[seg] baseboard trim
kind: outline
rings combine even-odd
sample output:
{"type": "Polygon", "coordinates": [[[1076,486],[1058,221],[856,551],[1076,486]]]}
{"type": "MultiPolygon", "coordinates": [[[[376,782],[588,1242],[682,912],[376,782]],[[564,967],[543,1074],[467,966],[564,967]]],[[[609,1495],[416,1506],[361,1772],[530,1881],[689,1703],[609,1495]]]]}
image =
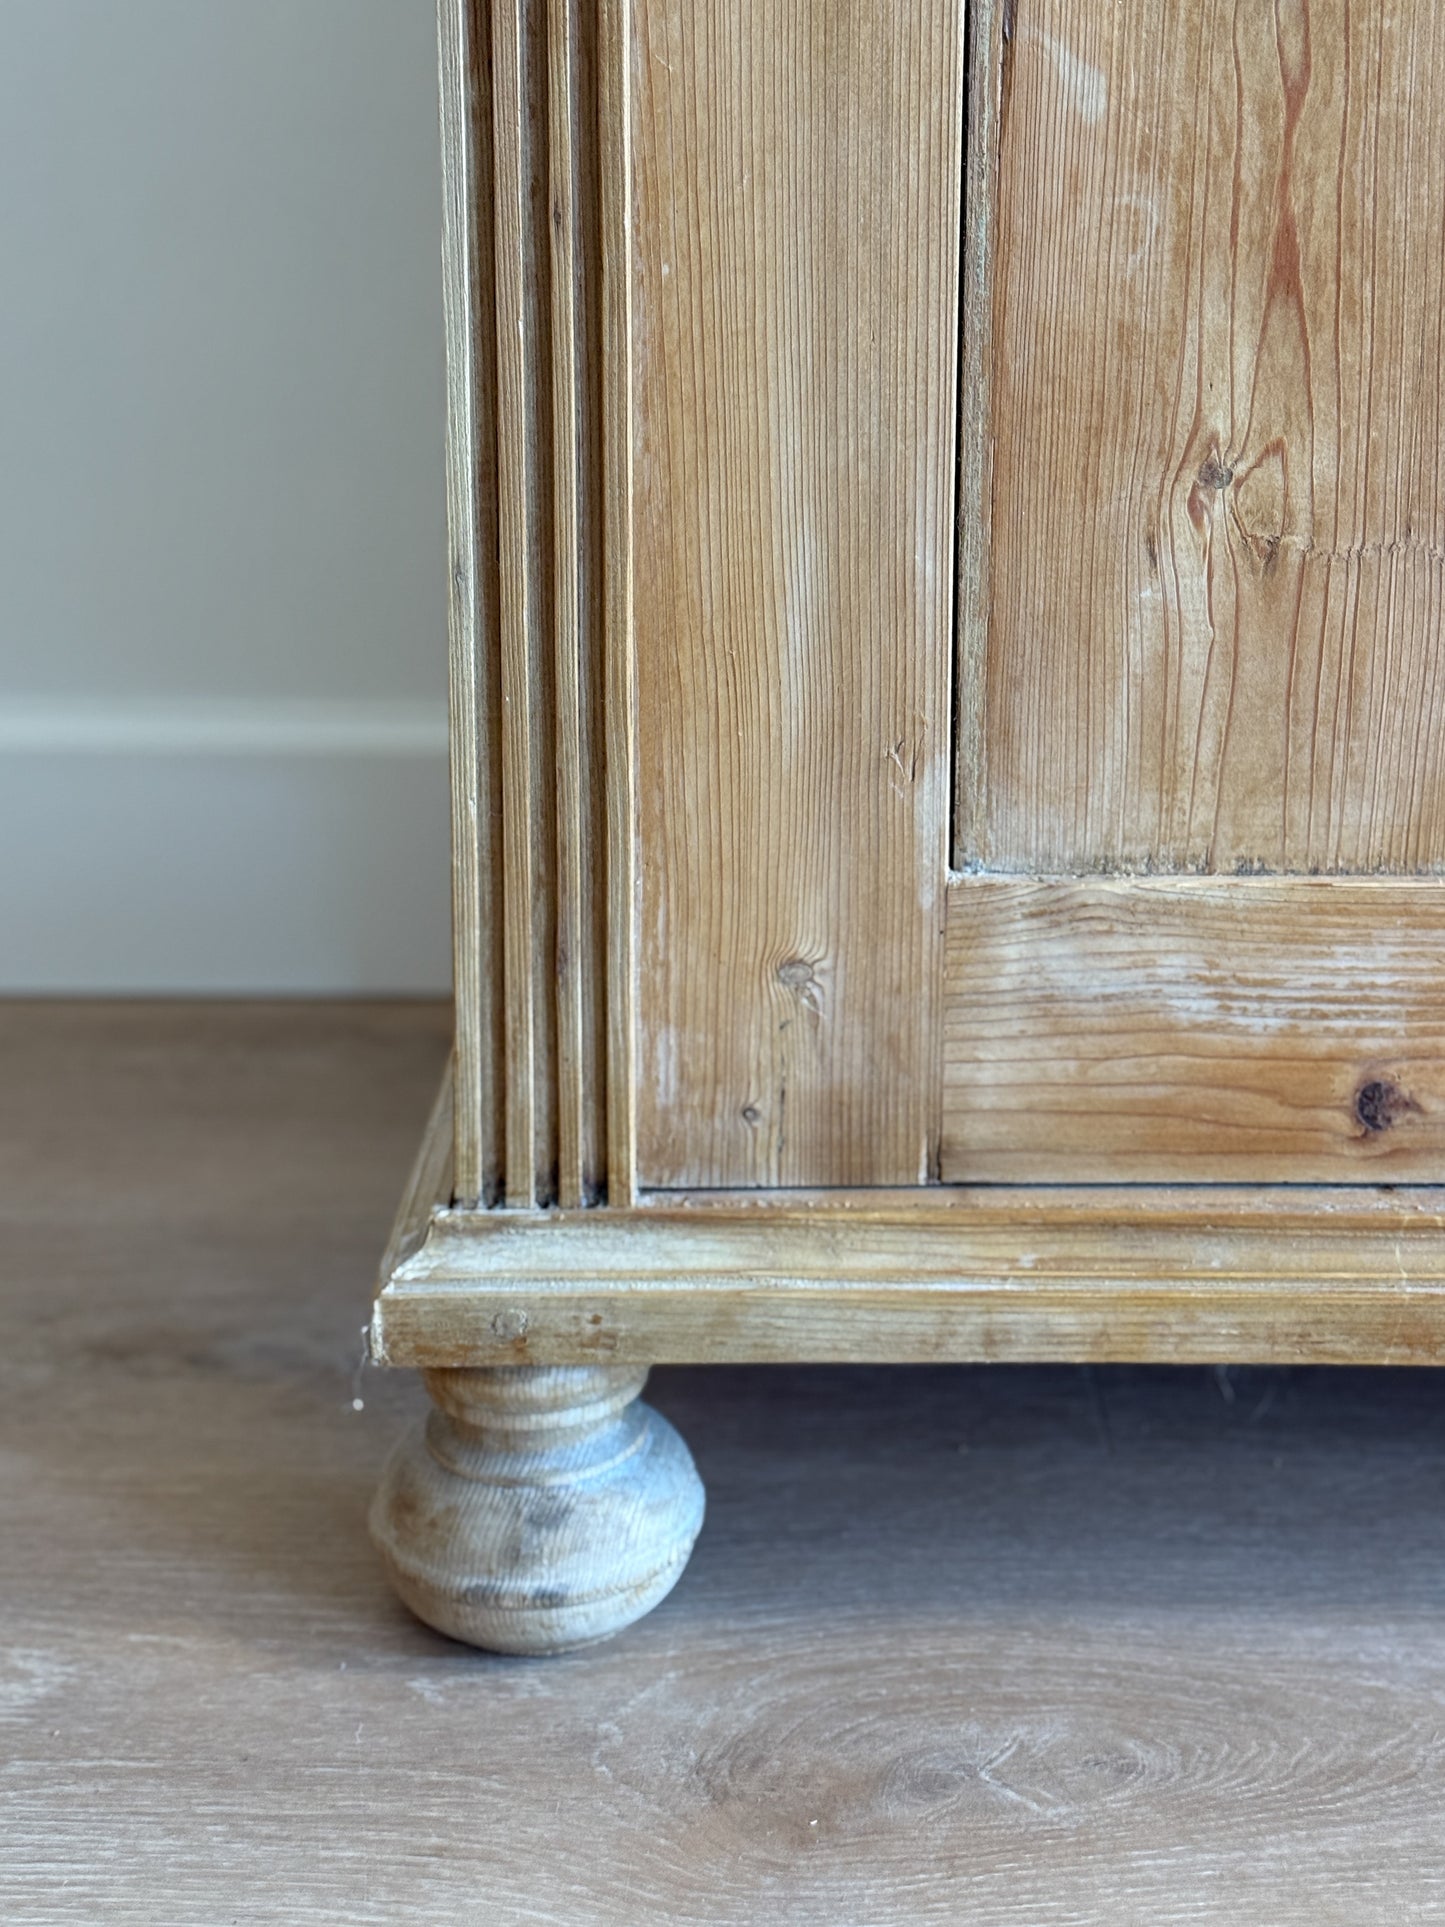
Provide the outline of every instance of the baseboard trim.
{"type": "Polygon", "coordinates": [[[449,818],[445,716],[431,705],[328,703],[68,704],[0,701],[0,890],[0,994],[437,994],[450,984],[449,818]]]}
{"type": "Polygon", "coordinates": [[[448,735],[445,704],[403,701],[346,701],[326,699],[255,700],[222,698],[185,701],[99,702],[8,697],[0,700],[0,754],[49,755],[99,753],[149,756],[185,754],[302,755],[316,754],[446,756],[448,735]]]}

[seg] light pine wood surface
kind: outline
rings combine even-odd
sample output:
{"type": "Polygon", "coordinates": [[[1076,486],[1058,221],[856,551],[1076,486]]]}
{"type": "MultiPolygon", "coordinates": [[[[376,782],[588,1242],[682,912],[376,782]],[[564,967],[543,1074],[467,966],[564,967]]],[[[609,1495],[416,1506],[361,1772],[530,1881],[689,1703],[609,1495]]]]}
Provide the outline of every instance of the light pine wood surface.
{"type": "Polygon", "coordinates": [[[847,13],[695,10],[672,1],[441,0],[455,753],[458,1192],[467,1203],[630,1205],[644,1184],[924,1183],[937,1166],[938,994],[949,817],[964,50],[963,0],[931,0],[898,20],[881,0],[847,13]]]}
{"type": "Polygon", "coordinates": [[[1445,1170],[1445,886],[1436,880],[1373,878],[960,878],[950,887],[944,1009],[942,1175],[945,1182],[1086,1183],[1216,1182],[1372,1184],[1437,1181],[1445,1170]]]}
{"type": "MultiPolygon", "coordinates": [[[[630,859],[605,862],[603,605],[602,244],[597,32],[593,15],[562,0],[439,0],[444,285],[448,370],[448,512],[450,532],[458,1195],[471,1202],[578,1206],[595,1200],[606,1182],[605,1121],[611,1084],[607,1044],[608,871],[630,878],[630,859]]],[[[614,920],[623,984],[631,973],[626,920],[614,920]]],[[[624,1140],[613,1188],[627,1196],[633,1159],[624,1140]]]]}
{"type": "Polygon", "coordinates": [[[500,778],[500,588],[496,446],[495,215],[490,90],[471,0],[438,0],[439,91],[442,153],[442,289],[445,339],[449,698],[456,1059],[454,1084],[455,1176],[457,1195],[471,1203],[493,1202],[503,1188],[507,1140],[503,1101],[506,1059],[502,926],[504,895],[502,812],[495,804],[500,778]]]}
{"type": "Polygon", "coordinates": [[[600,367],[602,314],[596,10],[575,0],[549,0],[547,114],[552,217],[549,223],[553,434],[553,528],[557,734],[557,914],[554,976],[557,1005],[557,1203],[566,1208],[595,1202],[606,1175],[607,1047],[605,1042],[607,915],[602,859],[605,818],[603,803],[603,457],[600,367]]]}
{"type": "Polygon", "coordinates": [[[964,624],[964,858],[1010,870],[1416,871],[1445,864],[1445,690],[1438,642],[1445,591],[1445,144],[1445,17],[1429,0],[1202,0],[1161,8],[1149,0],[1013,0],[990,73],[998,136],[995,201],[972,205],[970,219],[996,218],[990,324],[992,477],[964,514],[991,516],[987,631],[964,624]]]}
{"type": "Polygon", "coordinates": [[[641,885],[638,1174],[642,1186],[922,1183],[935,1162],[941,897],[947,854],[964,19],[961,0],[780,9],[761,0],[715,9],[673,0],[634,0],[629,14],[632,553],[633,596],[641,885]]]}
{"type": "Polygon", "coordinates": [[[1438,635],[1444,610],[1445,30],[1425,0],[1200,1],[1159,18],[1139,0],[978,0],[943,0],[834,9],[692,8],[671,0],[440,0],[452,531],[458,1025],[455,1182],[460,1203],[633,1207],[657,1189],[902,1186],[947,1182],[1439,1180],[1439,1024],[1432,987],[1445,833],[1438,635]],[[958,787],[949,870],[950,761],[958,787]]]}
{"type": "Polygon", "coordinates": [[[790,1199],[787,1215],[737,1204],[735,1193],[679,1201],[678,1208],[528,1220],[450,1213],[390,1280],[374,1308],[369,1338],[376,1357],[393,1364],[431,1367],[619,1362],[1102,1362],[1435,1365],[1445,1361],[1445,1223],[1439,1192],[1388,1191],[1357,1207],[1310,1187],[1283,1189],[1277,1210],[1252,1208],[1260,1196],[1200,1187],[1193,1197],[1161,1186],[1152,1210],[1124,1195],[1113,1215],[1097,1194],[1055,1192],[1047,1217],[1026,1189],[995,1206],[993,1193],[825,1194],[790,1199]]]}
{"type": "MultiPolygon", "coordinates": [[[[431,1368],[674,1362],[978,1362],[1424,1364],[1445,1361],[1445,1195],[1438,1186],[1398,1184],[955,1184],[934,1187],[648,1193],[630,1210],[484,1213],[451,1204],[451,1073],[444,1077],[383,1261],[368,1337],[377,1361],[431,1368]]],[[[1105,1039],[1072,1076],[1068,1059],[1044,1056],[1020,1090],[1069,1114],[1066,1099],[1120,1073],[1105,1039]]],[[[1374,1077],[1350,1095],[1355,1130],[1387,1134],[1404,1120],[1406,1087],[1374,1077]]],[[[1267,1075],[1252,1095],[1229,1084],[1223,1059],[1200,1103],[1181,1090],[1176,1128],[1207,1126],[1209,1105],[1252,1100],[1268,1120],[1273,1086],[1267,1075]]],[[[1130,1086],[1119,1087],[1113,1127],[1127,1126],[1130,1086]]],[[[1001,1022],[991,1042],[1005,1054],[1016,1034],[1001,1022]]],[[[1022,1107],[1015,1122],[1026,1132],[1037,1121],[1022,1107]]],[[[1168,1111],[1151,1128],[1167,1141],[1168,1111]]],[[[1001,1101],[998,1134],[1011,1122],[1001,1101]]],[[[979,1111],[958,1113],[976,1130],[979,1111]]]]}
{"type": "Polygon", "coordinates": [[[709,1488],[708,1525],[671,1599],[611,1646],[548,1662],[489,1659],[425,1631],[391,1598],[363,1524],[383,1456],[423,1399],[410,1373],[356,1372],[368,1279],[442,1064],[449,1015],[438,1007],[43,1006],[0,1008],[0,1466],[0,1915],[9,1927],[386,1927],[443,1920],[478,1927],[917,1927],[1234,1927],[1427,1927],[1445,1915],[1445,1573],[1440,1527],[1445,1431],[1439,1379],[1429,1373],[824,1369],[657,1371],[648,1395],[688,1437],[709,1488]]]}

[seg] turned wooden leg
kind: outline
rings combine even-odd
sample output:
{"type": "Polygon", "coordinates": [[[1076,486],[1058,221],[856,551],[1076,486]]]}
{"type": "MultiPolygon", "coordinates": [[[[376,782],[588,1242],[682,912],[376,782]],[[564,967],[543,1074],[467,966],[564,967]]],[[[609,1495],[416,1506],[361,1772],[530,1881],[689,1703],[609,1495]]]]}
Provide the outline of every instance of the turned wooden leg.
{"type": "Polygon", "coordinates": [[[421,1619],[454,1638],[503,1653],[555,1653],[611,1636],[655,1606],[677,1582],[702,1523],[705,1494],[686,1446],[673,1427],[639,1399],[647,1371],[615,1367],[519,1367],[423,1372],[434,1410],[392,1453],[372,1510],[371,1531],[401,1598],[421,1619]]]}

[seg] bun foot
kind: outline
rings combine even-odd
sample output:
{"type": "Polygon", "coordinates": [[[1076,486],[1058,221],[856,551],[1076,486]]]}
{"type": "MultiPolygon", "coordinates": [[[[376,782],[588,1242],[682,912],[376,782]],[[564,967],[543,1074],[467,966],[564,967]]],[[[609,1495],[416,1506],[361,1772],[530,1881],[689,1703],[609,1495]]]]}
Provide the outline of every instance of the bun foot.
{"type": "Polygon", "coordinates": [[[610,1637],[657,1605],[680,1577],[703,1520],[704,1492],[687,1447],[671,1425],[639,1399],[647,1371],[615,1367],[520,1367],[434,1370],[422,1374],[435,1409],[393,1452],[371,1511],[371,1531],[397,1593],[420,1619],[453,1638],[494,1651],[515,1654],[554,1654],[610,1637]]]}

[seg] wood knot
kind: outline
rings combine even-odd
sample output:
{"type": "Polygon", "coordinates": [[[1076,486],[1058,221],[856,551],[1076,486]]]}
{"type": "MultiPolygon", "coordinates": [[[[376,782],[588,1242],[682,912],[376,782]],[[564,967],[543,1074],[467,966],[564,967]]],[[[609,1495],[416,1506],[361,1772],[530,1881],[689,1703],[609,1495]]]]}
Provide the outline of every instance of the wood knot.
{"type": "Polygon", "coordinates": [[[1206,459],[1198,474],[1198,482],[1201,487],[1215,491],[1222,491],[1230,485],[1235,477],[1233,469],[1222,464],[1214,454],[1206,459]]]}
{"type": "Polygon", "coordinates": [[[1367,1134],[1378,1134],[1388,1130],[1402,1116],[1419,1108],[1412,1099],[1393,1082],[1382,1079],[1372,1079],[1360,1087],[1354,1101],[1354,1115],[1367,1134]]]}
{"type": "Polygon", "coordinates": [[[815,982],[813,966],[805,959],[795,958],[784,962],[778,967],[777,975],[779,982],[787,988],[798,990],[805,990],[815,982]]]}

